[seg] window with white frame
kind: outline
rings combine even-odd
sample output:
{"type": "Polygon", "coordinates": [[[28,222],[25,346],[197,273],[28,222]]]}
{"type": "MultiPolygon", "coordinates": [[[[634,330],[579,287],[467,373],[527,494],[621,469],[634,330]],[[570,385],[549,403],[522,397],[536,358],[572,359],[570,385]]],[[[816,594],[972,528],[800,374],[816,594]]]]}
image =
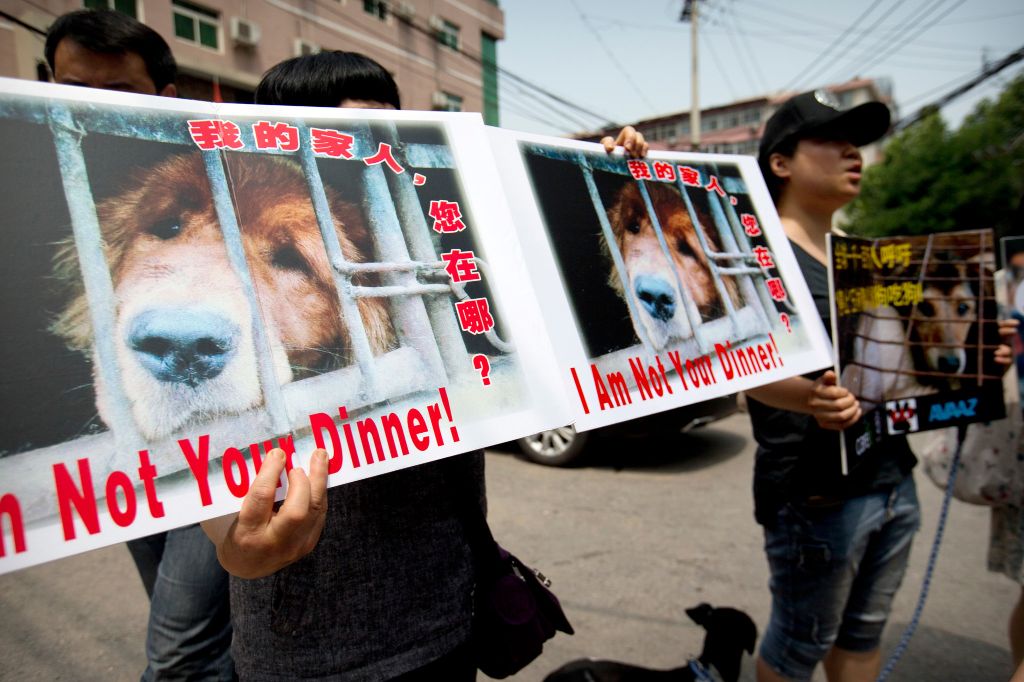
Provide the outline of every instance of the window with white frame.
{"type": "Polygon", "coordinates": [[[438,42],[454,50],[458,50],[460,42],[460,27],[452,22],[443,18],[437,25],[437,38],[438,42]]]}
{"type": "Polygon", "coordinates": [[[363,5],[364,11],[375,16],[382,21],[387,19],[388,14],[388,8],[387,4],[381,0],[364,0],[363,5]]]}
{"type": "Polygon", "coordinates": [[[123,13],[133,18],[139,19],[138,9],[136,0],[84,0],[83,7],[87,9],[112,9],[123,13]]]}
{"type": "Polygon", "coordinates": [[[443,91],[439,91],[434,95],[433,109],[436,111],[461,112],[463,109],[463,97],[443,91]]]}
{"type": "Polygon", "coordinates": [[[172,5],[174,33],[177,38],[213,49],[219,49],[221,25],[219,12],[182,0],[172,0],[172,5]]]}

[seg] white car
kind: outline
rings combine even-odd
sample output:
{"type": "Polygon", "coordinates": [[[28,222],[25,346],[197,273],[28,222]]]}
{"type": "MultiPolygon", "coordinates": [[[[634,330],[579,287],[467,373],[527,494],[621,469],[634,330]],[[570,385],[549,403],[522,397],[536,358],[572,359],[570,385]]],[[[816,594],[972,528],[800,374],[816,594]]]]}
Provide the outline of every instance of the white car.
{"type": "Polygon", "coordinates": [[[535,463],[551,466],[566,466],[577,465],[585,460],[587,444],[603,434],[612,432],[636,435],[685,431],[717,420],[733,414],[738,408],[736,395],[730,395],[658,413],[640,418],[585,432],[578,432],[570,425],[520,438],[517,442],[524,458],[535,463]]]}

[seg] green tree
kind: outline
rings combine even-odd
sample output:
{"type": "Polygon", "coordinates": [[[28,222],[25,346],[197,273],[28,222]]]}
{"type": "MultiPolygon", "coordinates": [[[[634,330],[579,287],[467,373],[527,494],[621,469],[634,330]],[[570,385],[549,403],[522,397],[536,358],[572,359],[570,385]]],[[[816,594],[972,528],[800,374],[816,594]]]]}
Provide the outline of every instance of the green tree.
{"type": "Polygon", "coordinates": [[[894,137],[885,146],[884,160],[865,171],[860,196],[849,206],[845,227],[853,233],[868,236],[927,233],[993,227],[1002,235],[1021,233],[1020,217],[1015,215],[1024,193],[1024,77],[1023,73],[1011,81],[995,101],[982,101],[956,131],[949,131],[936,110],[894,137]]]}

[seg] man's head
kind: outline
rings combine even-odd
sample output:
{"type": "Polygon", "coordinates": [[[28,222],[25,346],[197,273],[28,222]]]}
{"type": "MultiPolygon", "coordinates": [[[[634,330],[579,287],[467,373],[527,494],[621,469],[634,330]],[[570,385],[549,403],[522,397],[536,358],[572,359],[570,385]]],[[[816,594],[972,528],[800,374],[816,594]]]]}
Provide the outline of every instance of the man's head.
{"type": "Polygon", "coordinates": [[[150,28],[123,13],[111,10],[79,10],[62,15],[51,26],[46,37],[45,56],[57,83],[155,95],[175,96],[176,63],[168,45],[161,36],[150,28]]]}
{"type": "MultiPolygon", "coordinates": [[[[809,151],[820,152],[830,151],[840,159],[852,160],[856,156],[857,175],[855,185],[859,182],[860,157],[856,148],[877,140],[887,132],[890,121],[890,111],[882,102],[869,102],[847,110],[841,110],[835,96],[824,89],[793,96],[781,105],[767,122],[760,146],[758,161],[773,199],[777,204],[789,177],[788,162],[795,157],[802,142],[807,141],[803,146],[809,151]]],[[[817,163],[828,162],[822,153],[818,153],[817,163]]]]}
{"type": "Polygon", "coordinates": [[[257,87],[254,99],[257,104],[330,107],[401,109],[397,84],[385,68],[375,61],[361,54],[341,51],[327,51],[315,54],[292,58],[278,64],[266,72],[257,87]]]}

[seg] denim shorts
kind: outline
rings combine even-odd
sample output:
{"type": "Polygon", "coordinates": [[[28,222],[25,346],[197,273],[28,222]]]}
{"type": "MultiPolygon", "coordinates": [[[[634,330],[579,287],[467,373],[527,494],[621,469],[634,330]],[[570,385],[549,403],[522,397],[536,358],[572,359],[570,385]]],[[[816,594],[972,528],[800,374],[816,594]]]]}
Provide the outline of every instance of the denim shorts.
{"type": "Polygon", "coordinates": [[[760,656],[776,672],[792,680],[809,680],[815,667],[833,645],[852,652],[867,652],[878,648],[891,603],[903,577],[907,564],[913,536],[920,524],[920,513],[913,477],[909,476],[893,489],[837,502],[787,504],[778,513],[776,523],[765,529],[765,547],[771,574],[772,605],[770,622],[762,640],[760,656]]]}

